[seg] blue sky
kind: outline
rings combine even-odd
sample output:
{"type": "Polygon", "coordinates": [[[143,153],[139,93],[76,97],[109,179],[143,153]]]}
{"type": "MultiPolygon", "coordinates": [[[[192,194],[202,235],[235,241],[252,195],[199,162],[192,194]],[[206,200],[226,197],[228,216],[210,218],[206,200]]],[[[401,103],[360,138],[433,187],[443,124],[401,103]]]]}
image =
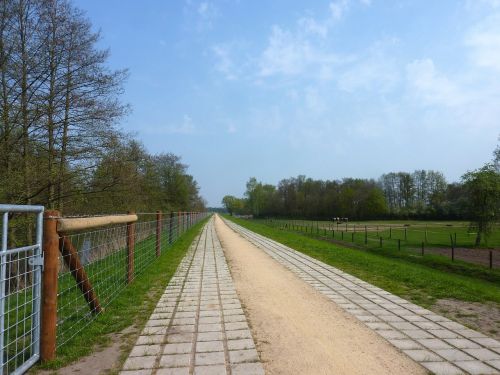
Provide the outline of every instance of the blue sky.
{"type": "Polygon", "coordinates": [[[132,105],[133,113],[121,123],[124,130],[135,133],[150,152],[172,152],[180,155],[201,187],[201,193],[211,206],[219,206],[224,194],[242,195],[249,176],[275,185],[280,179],[303,174],[313,178],[338,179],[345,177],[377,178],[386,171],[441,170],[449,181],[458,181],[465,171],[477,168],[491,159],[500,131],[500,0],[429,1],[411,0],[258,1],[230,0],[211,1],[115,0],[79,0],[74,3],[86,12],[94,26],[102,32],[101,46],[111,49],[110,65],[114,68],[128,68],[130,72],[123,99],[132,105]]]}

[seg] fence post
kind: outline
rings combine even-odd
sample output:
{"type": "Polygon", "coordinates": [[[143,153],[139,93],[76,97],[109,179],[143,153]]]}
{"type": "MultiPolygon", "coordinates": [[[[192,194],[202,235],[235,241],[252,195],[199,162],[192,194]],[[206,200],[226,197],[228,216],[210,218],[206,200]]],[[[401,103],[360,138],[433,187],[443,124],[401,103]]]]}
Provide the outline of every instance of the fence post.
{"type": "Polygon", "coordinates": [[[158,210],[156,213],[156,256],[159,257],[161,253],[161,225],[162,215],[161,211],[158,210]]]}
{"type": "Polygon", "coordinates": [[[493,254],[491,249],[489,252],[489,268],[492,269],[493,267],[493,256],[492,256],[493,254]]]}
{"type": "Polygon", "coordinates": [[[170,213],[169,230],[169,244],[171,245],[173,242],[172,238],[173,236],[173,226],[174,216],[174,212],[171,211],[170,213]]]}
{"type": "Polygon", "coordinates": [[[421,255],[424,256],[424,248],[425,244],[423,240],[421,246],[421,255]]]}
{"type": "Polygon", "coordinates": [[[354,236],[355,232],[352,232],[351,235],[351,242],[354,242],[354,236]]]}
{"type": "Polygon", "coordinates": [[[398,250],[401,250],[401,241],[402,240],[398,239],[398,250]]]}
{"type": "Polygon", "coordinates": [[[407,228],[405,228],[404,231],[404,238],[406,242],[407,240],[407,228]]]}
{"type": "Polygon", "coordinates": [[[450,233],[451,249],[451,258],[453,262],[454,260],[454,245],[452,236],[450,233]]]}
{"type": "MultiPolygon", "coordinates": [[[[135,234],[135,222],[130,222],[132,223],[127,223],[127,278],[127,283],[132,283],[134,276],[134,256],[135,234]]],[[[129,212],[129,214],[134,214],[134,212],[129,212]]]]}
{"type": "Polygon", "coordinates": [[[42,362],[49,361],[55,359],[56,347],[57,317],[57,302],[58,280],[58,269],[59,237],[57,231],[57,219],[61,214],[57,211],[49,211],[44,212],[43,239],[44,269],[43,276],[41,336],[40,340],[40,354],[42,362]]]}
{"type": "Polygon", "coordinates": [[[392,227],[390,227],[389,230],[389,239],[392,239],[392,227]]]}

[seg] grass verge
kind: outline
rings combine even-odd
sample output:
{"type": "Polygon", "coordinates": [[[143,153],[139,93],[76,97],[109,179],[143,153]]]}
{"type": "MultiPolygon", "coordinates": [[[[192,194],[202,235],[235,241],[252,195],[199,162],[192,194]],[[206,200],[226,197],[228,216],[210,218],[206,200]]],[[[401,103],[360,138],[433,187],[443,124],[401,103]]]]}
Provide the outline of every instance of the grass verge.
{"type": "Polygon", "coordinates": [[[242,226],[255,232],[270,238],[323,262],[338,268],[388,291],[426,307],[432,306],[438,299],[449,298],[471,302],[491,302],[500,307],[500,272],[462,262],[456,262],[452,263],[443,257],[431,255],[422,257],[418,255],[402,254],[390,249],[367,251],[350,249],[302,234],[273,228],[261,223],[224,216],[242,226]]]}
{"type": "Polygon", "coordinates": [[[110,341],[110,334],[119,332],[133,325],[142,327],[148,319],[167,284],[170,280],[194,239],[208,219],[205,219],[191,228],[170,247],[164,251],[155,263],[151,265],[147,271],[136,277],[132,284],[126,288],[109,304],[104,312],[82,332],[58,349],[56,359],[36,367],[33,369],[56,369],[67,365],[89,354],[98,348],[106,346],[110,341]]]}

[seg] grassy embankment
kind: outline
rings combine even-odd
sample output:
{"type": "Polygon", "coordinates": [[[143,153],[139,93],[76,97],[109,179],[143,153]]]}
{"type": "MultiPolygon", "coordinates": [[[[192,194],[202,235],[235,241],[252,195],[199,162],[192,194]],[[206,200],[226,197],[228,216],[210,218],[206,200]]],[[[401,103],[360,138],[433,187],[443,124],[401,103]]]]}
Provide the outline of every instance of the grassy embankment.
{"type": "Polygon", "coordinates": [[[446,257],[435,255],[426,255],[425,257],[407,252],[398,251],[392,248],[381,248],[374,250],[359,250],[348,248],[317,238],[315,233],[294,232],[269,226],[262,222],[225,217],[255,232],[275,240],[292,248],[351,274],[386,290],[410,300],[422,306],[429,307],[440,299],[449,298],[471,302],[488,302],[493,303],[500,308],[500,270],[490,270],[484,267],[458,261],[452,262],[446,257]]]}

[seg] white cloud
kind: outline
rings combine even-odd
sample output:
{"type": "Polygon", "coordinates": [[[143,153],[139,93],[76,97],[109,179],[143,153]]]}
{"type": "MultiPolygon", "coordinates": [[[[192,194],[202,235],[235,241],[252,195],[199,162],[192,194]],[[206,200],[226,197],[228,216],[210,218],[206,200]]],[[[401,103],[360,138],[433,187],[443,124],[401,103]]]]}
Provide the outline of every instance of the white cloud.
{"type": "Polygon", "coordinates": [[[392,47],[400,42],[395,38],[391,38],[378,41],[371,46],[368,51],[347,66],[340,74],[337,81],[340,89],[349,92],[354,92],[358,90],[374,90],[385,93],[395,88],[400,80],[400,72],[397,62],[391,57],[392,47]]]}
{"type": "Polygon", "coordinates": [[[471,49],[470,58],[473,63],[479,67],[490,68],[500,72],[500,14],[495,14],[489,17],[488,17],[471,29],[467,34],[465,40],[465,44],[471,49]]]}
{"type": "Polygon", "coordinates": [[[350,2],[349,0],[338,0],[329,4],[329,8],[332,16],[334,20],[338,20],[341,19],[344,14],[348,9],[350,2]]]}
{"type": "Polygon", "coordinates": [[[267,45],[261,56],[259,64],[259,75],[265,77],[276,75],[293,76],[308,72],[310,73],[325,72],[332,65],[339,61],[338,57],[333,54],[313,45],[308,39],[283,29],[278,26],[274,26],[267,45]]]}
{"type": "Polygon", "coordinates": [[[191,117],[185,114],[182,119],[180,123],[163,127],[156,127],[151,129],[151,133],[156,134],[175,134],[190,135],[195,134],[196,130],[191,117]]]}
{"type": "Polygon", "coordinates": [[[459,86],[437,71],[433,62],[431,59],[424,59],[420,60],[416,60],[406,66],[406,72],[407,80],[413,94],[425,104],[430,105],[441,105],[449,107],[459,106],[467,100],[464,94],[460,89],[459,86]]]}
{"type": "Polygon", "coordinates": [[[217,61],[215,67],[219,72],[223,74],[226,79],[231,80],[236,79],[238,75],[235,64],[234,64],[230,55],[230,48],[226,45],[216,45],[211,48],[213,53],[215,56],[217,61]]]}

